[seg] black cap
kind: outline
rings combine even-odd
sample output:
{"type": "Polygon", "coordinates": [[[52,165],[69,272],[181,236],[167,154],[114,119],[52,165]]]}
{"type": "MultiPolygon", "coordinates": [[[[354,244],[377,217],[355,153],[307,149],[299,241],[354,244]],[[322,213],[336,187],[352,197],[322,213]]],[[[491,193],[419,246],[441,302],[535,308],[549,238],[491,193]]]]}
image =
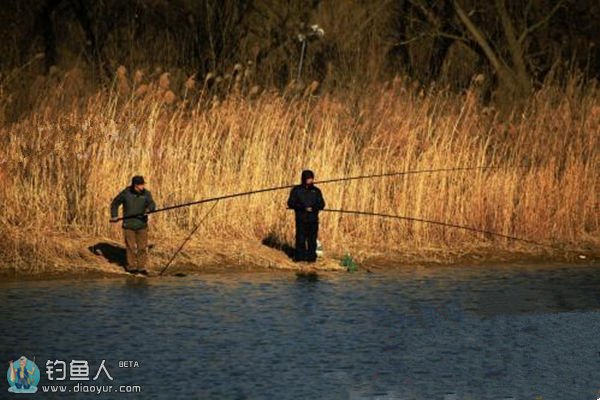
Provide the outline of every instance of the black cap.
{"type": "Polygon", "coordinates": [[[132,179],[132,186],[138,185],[142,185],[145,184],[143,176],[141,176],[137,175],[139,176],[134,176],[132,179]]]}
{"type": "Polygon", "coordinates": [[[313,171],[309,170],[303,170],[301,176],[301,181],[304,185],[308,179],[313,178],[314,180],[314,175],[313,171]]]}

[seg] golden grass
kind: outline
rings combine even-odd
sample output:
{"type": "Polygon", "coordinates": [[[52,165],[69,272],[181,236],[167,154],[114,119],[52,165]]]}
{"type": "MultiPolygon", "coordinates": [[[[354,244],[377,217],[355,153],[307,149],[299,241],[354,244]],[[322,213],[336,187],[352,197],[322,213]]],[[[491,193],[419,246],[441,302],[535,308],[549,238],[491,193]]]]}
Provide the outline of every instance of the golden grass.
{"type": "MultiPolygon", "coordinates": [[[[531,98],[522,114],[506,119],[478,102],[473,89],[462,95],[443,91],[421,93],[398,79],[383,85],[372,85],[363,93],[340,92],[316,96],[318,81],[305,90],[282,94],[231,84],[226,92],[193,83],[189,77],[178,94],[167,72],[148,82],[139,71],[129,84],[126,69],[120,69],[114,87],[86,97],[73,88],[73,74],[40,92],[36,108],[21,121],[1,126],[0,173],[1,230],[6,256],[44,250],[50,234],[77,233],[121,239],[120,230],[108,223],[110,201],[135,173],[145,175],[159,207],[208,197],[296,182],[302,169],[312,168],[320,179],[388,171],[490,165],[506,167],[499,170],[416,175],[325,185],[322,189],[329,207],[400,214],[456,223],[555,244],[598,245],[600,234],[598,206],[600,146],[600,93],[596,87],[585,87],[574,78],[565,86],[546,85],[531,98]]],[[[363,217],[322,214],[321,237],[328,248],[375,247],[386,252],[405,247],[469,249],[486,244],[505,248],[514,244],[453,229],[363,217]]],[[[270,234],[290,241],[293,229],[292,213],[286,209],[287,192],[275,192],[220,202],[206,222],[202,236],[258,241],[270,234]]],[[[152,216],[152,236],[162,238],[179,237],[200,219],[209,206],[197,206],[152,216]]],[[[3,93],[0,104],[9,100],[3,93]]]]}

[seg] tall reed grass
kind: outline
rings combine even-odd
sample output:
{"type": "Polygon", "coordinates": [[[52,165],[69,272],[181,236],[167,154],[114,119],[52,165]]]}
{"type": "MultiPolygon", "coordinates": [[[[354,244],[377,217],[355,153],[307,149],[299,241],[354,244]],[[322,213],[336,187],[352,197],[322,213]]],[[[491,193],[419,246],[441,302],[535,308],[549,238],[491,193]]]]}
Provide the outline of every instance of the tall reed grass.
{"type": "MultiPolygon", "coordinates": [[[[136,174],[145,175],[159,207],[219,195],[297,182],[302,168],[313,168],[318,179],[399,170],[494,165],[503,169],[416,175],[341,183],[322,187],[328,207],[394,213],[462,224],[554,244],[598,245],[600,237],[598,205],[600,153],[600,91],[573,78],[564,86],[548,84],[538,90],[518,115],[503,116],[478,101],[475,88],[461,94],[441,90],[424,92],[399,79],[381,85],[371,84],[366,92],[321,93],[314,84],[310,90],[280,93],[242,87],[233,79],[225,93],[189,79],[177,90],[166,75],[142,82],[141,74],[130,82],[122,69],[114,86],[86,96],[70,88],[72,76],[39,90],[35,109],[19,121],[1,126],[0,175],[1,229],[5,255],[42,251],[53,236],[76,234],[120,238],[120,231],[108,223],[110,199],[136,174]]],[[[328,248],[367,247],[388,251],[409,247],[469,249],[486,244],[503,248],[514,244],[454,229],[361,217],[322,214],[321,237],[328,248]]],[[[270,234],[290,241],[294,219],[286,207],[287,192],[277,192],[224,201],[217,206],[203,229],[203,236],[258,241],[270,234]]],[[[199,221],[208,206],[195,206],[152,216],[152,236],[156,241],[179,237],[199,221]]]]}

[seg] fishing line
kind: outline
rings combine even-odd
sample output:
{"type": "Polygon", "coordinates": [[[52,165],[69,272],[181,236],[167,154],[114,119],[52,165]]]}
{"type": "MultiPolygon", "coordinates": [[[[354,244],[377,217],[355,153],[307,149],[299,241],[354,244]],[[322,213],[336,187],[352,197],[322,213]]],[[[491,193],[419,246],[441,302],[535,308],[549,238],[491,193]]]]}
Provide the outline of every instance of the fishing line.
{"type": "Polygon", "coordinates": [[[163,274],[169,267],[173,261],[193,235],[207,218],[216,206],[218,202],[218,199],[212,206],[209,210],[184,240],[177,250],[168,261],[164,267],[159,274],[161,277],[163,274]]]}
{"type": "Polygon", "coordinates": [[[373,212],[349,210],[337,209],[326,209],[321,210],[324,212],[369,216],[417,222],[441,226],[445,227],[461,229],[473,232],[491,235],[508,239],[550,248],[557,249],[556,247],[528,239],[504,234],[492,231],[472,227],[463,225],[432,220],[416,217],[388,214],[373,212]]]}
{"type": "MultiPolygon", "coordinates": [[[[499,169],[504,168],[497,166],[478,166],[474,167],[467,167],[445,168],[417,170],[412,170],[355,176],[351,177],[343,177],[324,180],[313,182],[318,185],[356,180],[375,178],[398,176],[417,174],[444,172],[453,172],[471,170],[478,170],[499,169]]],[[[229,194],[170,206],[168,206],[150,211],[144,214],[140,214],[117,218],[116,221],[133,218],[138,218],[142,216],[181,208],[211,202],[256,194],[294,188],[298,184],[289,184],[287,185],[279,186],[229,194]]],[[[515,168],[524,168],[527,166],[518,166],[515,168]]]]}

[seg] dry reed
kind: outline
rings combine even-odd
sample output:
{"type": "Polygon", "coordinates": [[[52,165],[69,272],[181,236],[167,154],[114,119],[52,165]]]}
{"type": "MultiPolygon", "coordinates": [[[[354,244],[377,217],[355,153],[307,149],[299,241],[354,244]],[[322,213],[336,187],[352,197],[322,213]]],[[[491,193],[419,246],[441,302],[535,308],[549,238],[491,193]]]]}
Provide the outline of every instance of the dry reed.
{"type": "MultiPolygon", "coordinates": [[[[151,82],[138,70],[131,89],[123,68],[114,88],[100,91],[88,97],[70,95],[68,77],[40,94],[40,102],[24,120],[0,128],[1,229],[6,255],[42,251],[50,236],[75,233],[120,238],[120,232],[108,223],[110,200],[136,174],[144,174],[160,207],[213,196],[296,182],[303,167],[316,170],[317,179],[396,170],[492,165],[506,167],[499,170],[418,175],[335,184],[322,187],[328,207],[394,213],[452,222],[556,244],[598,245],[600,226],[598,209],[600,145],[600,92],[573,79],[564,87],[548,84],[536,92],[521,115],[504,118],[478,102],[472,90],[463,95],[442,91],[422,93],[399,80],[383,85],[371,85],[365,93],[317,94],[318,82],[314,82],[305,94],[261,92],[252,85],[224,95],[217,86],[199,88],[186,82],[179,97],[168,72],[151,82]]],[[[513,246],[503,240],[493,240],[462,231],[409,223],[323,214],[321,235],[328,248],[367,247],[388,251],[408,247],[470,249],[481,246],[513,246]]],[[[290,241],[293,219],[285,205],[287,192],[276,192],[219,203],[204,229],[204,236],[257,241],[271,234],[290,241]]],[[[152,216],[152,236],[165,239],[182,236],[202,215],[206,207],[193,207],[152,216]]]]}

